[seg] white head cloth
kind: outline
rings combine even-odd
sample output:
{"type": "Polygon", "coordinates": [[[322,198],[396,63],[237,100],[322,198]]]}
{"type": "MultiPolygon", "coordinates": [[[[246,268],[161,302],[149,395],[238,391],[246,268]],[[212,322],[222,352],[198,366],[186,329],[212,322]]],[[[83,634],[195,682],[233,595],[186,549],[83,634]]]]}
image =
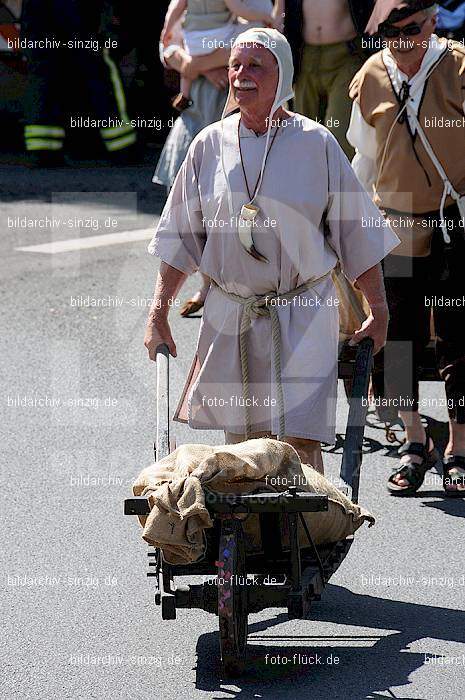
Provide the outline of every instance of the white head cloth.
{"type": "MultiPolygon", "coordinates": [[[[262,181],[272,126],[272,117],[278,108],[283,106],[286,102],[294,96],[293,85],[293,78],[294,72],[291,48],[285,36],[276,29],[268,28],[251,28],[241,33],[234,41],[232,48],[246,44],[250,45],[255,44],[262,45],[271,52],[277,61],[278,69],[278,82],[275,97],[269,113],[267,135],[261,169],[257,189],[252,201],[258,193],[262,181]]],[[[223,121],[226,116],[238,108],[231,85],[230,84],[228,95],[222,115],[221,120],[223,132],[223,121]]],[[[227,183],[228,199],[230,215],[233,216],[232,196],[227,175],[224,164],[223,149],[223,135],[222,133],[221,146],[221,160],[223,172],[227,183]]]]}

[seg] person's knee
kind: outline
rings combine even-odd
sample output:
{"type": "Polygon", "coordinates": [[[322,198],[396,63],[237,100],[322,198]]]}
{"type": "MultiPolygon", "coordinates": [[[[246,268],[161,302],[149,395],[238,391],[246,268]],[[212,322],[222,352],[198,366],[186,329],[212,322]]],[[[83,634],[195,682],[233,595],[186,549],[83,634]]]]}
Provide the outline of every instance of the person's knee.
{"type": "Polygon", "coordinates": [[[320,442],[306,438],[300,437],[285,437],[285,441],[290,443],[290,444],[309,449],[315,449],[316,447],[320,448],[320,442]]]}
{"type": "MultiPolygon", "coordinates": [[[[244,434],[233,433],[225,430],[225,444],[236,444],[245,440],[246,439],[244,434]]],[[[255,432],[250,434],[249,439],[264,438],[271,438],[273,437],[270,432],[264,431],[259,432],[255,432]]]]}
{"type": "Polygon", "coordinates": [[[311,465],[318,471],[323,472],[323,465],[321,449],[321,442],[301,437],[285,437],[285,441],[293,447],[297,452],[302,463],[311,465]]]}

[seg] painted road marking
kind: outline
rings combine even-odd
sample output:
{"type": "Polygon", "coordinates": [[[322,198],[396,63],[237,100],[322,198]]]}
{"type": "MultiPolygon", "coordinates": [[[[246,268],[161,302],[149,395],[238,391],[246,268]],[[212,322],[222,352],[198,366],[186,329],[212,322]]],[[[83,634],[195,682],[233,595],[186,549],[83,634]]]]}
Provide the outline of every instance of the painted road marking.
{"type": "Polygon", "coordinates": [[[18,251],[51,254],[62,253],[94,248],[152,239],[156,227],[154,226],[146,229],[139,229],[86,237],[81,237],[35,245],[19,247],[14,250],[18,251]]]}

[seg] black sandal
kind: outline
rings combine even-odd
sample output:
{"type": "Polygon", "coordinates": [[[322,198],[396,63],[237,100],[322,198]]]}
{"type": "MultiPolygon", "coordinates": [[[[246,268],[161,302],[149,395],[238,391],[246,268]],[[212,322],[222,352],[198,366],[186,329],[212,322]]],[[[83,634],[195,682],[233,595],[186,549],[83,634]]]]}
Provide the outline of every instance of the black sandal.
{"type": "Polygon", "coordinates": [[[454,469],[460,468],[465,471],[465,457],[457,455],[451,455],[443,458],[443,486],[446,496],[464,498],[465,496],[465,489],[451,489],[450,486],[455,485],[465,487],[465,472],[462,474],[449,474],[454,469]]]}
{"type": "Polygon", "coordinates": [[[189,98],[185,96],[181,93],[180,93],[174,97],[171,102],[172,107],[180,113],[187,109],[193,105],[193,101],[189,98]]]}
{"type": "Polygon", "coordinates": [[[400,457],[407,454],[417,456],[422,458],[422,462],[404,464],[393,472],[389,478],[387,487],[391,495],[408,496],[412,495],[418,491],[424,480],[427,471],[434,466],[439,459],[439,454],[434,446],[431,451],[426,450],[430,439],[427,434],[425,444],[407,441],[403,445],[398,451],[400,457]],[[399,486],[394,481],[395,476],[399,476],[408,481],[409,486],[399,486]]]}

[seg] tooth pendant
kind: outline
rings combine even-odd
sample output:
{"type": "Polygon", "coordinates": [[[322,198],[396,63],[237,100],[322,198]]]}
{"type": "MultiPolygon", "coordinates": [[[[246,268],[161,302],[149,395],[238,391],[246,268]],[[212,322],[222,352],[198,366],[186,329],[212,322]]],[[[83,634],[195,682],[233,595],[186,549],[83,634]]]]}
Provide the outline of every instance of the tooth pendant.
{"type": "Polygon", "coordinates": [[[238,222],[238,232],[240,241],[245,250],[253,257],[258,260],[264,262],[269,262],[266,257],[260,254],[255,247],[252,234],[253,227],[255,218],[260,210],[258,207],[250,203],[242,206],[238,222]]]}

